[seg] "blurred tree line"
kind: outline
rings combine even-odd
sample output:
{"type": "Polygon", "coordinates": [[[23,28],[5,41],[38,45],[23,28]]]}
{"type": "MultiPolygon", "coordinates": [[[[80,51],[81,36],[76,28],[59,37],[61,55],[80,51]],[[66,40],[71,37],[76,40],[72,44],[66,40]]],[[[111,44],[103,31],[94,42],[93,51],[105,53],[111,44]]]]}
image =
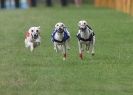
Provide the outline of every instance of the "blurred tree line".
{"type": "Polygon", "coordinates": [[[66,6],[70,4],[74,4],[78,7],[83,4],[92,4],[94,0],[0,0],[0,8],[4,9],[4,8],[8,9],[21,8],[26,9],[30,7],[35,7],[39,4],[37,3],[44,4],[47,6],[51,6],[55,4],[59,3],[63,6],[66,6]]]}
{"type": "MultiPolygon", "coordinates": [[[[95,1],[93,0],[83,0],[81,1],[85,4],[91,4],[95,1]]],[[[53,3],[59,3],[61,1],[59,0],[52,0],[53,3]]],[[[42,3],[46,1],[47,0],[36,0],[41,3],[42,3]]],[[[68,0],[69,3],[74,3],[74,0],[68,0]]]]}

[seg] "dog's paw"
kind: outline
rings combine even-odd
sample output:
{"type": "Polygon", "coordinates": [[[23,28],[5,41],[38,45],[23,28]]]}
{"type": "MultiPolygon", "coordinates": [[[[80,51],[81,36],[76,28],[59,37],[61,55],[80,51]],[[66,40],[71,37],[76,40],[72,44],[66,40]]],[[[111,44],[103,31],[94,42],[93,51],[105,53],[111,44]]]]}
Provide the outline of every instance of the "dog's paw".
{"type": "Polygon", "coordinates": [[[70,50],[70,47],[67,47],[67,50],[70,50]]]}
{"type": "Polygon", "coordinates": [[[33,52],[34,48],[32,47],[31,46],[30,51],[33,52]]]}
{"type": "Polygon", "coordinates": [[[56,47],[55,46],[54,49],[57,53],[58,51],[56,47]]]}
{"type": "Polygon", "coordinates": [[[56,50],[56,47],[54,47],[54,50],[56,50]]]}
{"type": "Polygon", "coordinates": [[[63,57],[63,61],[67,60],[65,59],[67,58],[63,57]]]}
{"type": "Polygon", "coordinates": [[[84,50],[82,47],[81,49],[82,53],[84,50]]]}
{"type": "Polygon", "coordinates": [[[33,52],[33,50],[29,50],[32,52],[33,52]]]}
{"type": "Polygon", "coordinates": [[[89,54],[89,50],[87,50],[88,55],[89,54]]]}
{"type": "Polygon", "coordinates": [[[90,54],[93,56],[96,54],[94,53],[90,54]]]}

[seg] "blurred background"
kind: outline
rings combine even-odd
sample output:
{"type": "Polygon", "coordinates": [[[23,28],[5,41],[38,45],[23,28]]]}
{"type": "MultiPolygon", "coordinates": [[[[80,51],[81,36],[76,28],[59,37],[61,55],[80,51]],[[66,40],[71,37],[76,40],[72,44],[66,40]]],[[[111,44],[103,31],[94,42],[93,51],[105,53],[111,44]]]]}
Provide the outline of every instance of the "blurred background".
{"type": "Polygon", "coordinates": [[[27,9],[31,7],[36,7],[40,5],[45,5],[43,6],[51,7],[55,5],[59,5],[59,4],[63,7],[65,7],[73,4],[74,6],[74,3],[76,7],[79,7],[85,4],[89,4],[94,5],[97,7],[106,7],[115,9],[123,12],[126,13],[133,15],[133,0],[0,0],[0,5],[1,9],[14,9],[16,8],[27,9]]]}
{"type": "Polygon", "coordinates": [[[130,15],[133,15],[133,0],[0,0],[0,95],[133,95],[133,17],[130,15]],[[77,23],[82,19],[86,20],[95,32],[96,36],[96,55],[92,57],[92,56],[85,52],[84,53],[84,60],[80,60],[78,52],[78,45],[76,35],[79,29],[77,23]],[[62,61],[62,53],[57,54],[54,50],[51,40],[51,34],[53,31],[55,24],[60,21],[64,23],[68,29],[71,35],[71,39],[70,43],[71,47],[67,54],[67,61],[62,61]],[[24,45],[25,33],[32,26],[41,26],[41,34],[42,42],[40,46],[35,49],[32,53],[26,49],[24,45]]]}
{"type": "Polygon", "coordinates": [[[87,4],[92,4],[94,0],[0,0],[1,9],[2,8],[9,8],[7,9],[16,8],[22,8],[35,7],[40,4],[43,4],[47,6],[52,6],[59,3],[63,6],[68,6],[70,4],[74,4],[75,3],[77,7],[81,5],[82,3],[86,4],[89,3],[87,4]]]}

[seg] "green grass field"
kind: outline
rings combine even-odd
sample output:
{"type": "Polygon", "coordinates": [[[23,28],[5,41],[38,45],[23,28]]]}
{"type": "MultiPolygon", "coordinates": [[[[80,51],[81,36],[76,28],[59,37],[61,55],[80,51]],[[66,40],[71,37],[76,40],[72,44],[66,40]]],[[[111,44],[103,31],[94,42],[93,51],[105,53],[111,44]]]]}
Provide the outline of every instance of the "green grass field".
{"type": "Polygon", "coordinates": [[[94,8],[93,6],[87,5],[81,8],[75,8],[74,6],[70,6],[66,8],[60,8],[59,6],[52,8],[41,7],[28,9],[29,10],[0,10],[0,73],[0,95],[133,95],[133,46],[133,19],[132,17],[122,13],[114,10],[101,8],[101,9],[94,8]],[[85,60],[81,61],[78,54],[78,47],[77,43],[76,34],[78,29],[77,24],[80,19],[85,19],[90,23],[94,30],[96,34],[96,53],[94,57],[84,52],[84,59],[85,60]],[[50,35],[55,24],[60,21],[64,22],[68,28],[71,34],[71,49],[68,53],[67,60],[63,62],[61,54],[57,54],[53,49],[53,46],[50,39],[50,35]],[[41,30],[42,42],[40,46],[32,53],[24,47],[24,32],[26,32],[30,26],[41,26],[41,30]]]}

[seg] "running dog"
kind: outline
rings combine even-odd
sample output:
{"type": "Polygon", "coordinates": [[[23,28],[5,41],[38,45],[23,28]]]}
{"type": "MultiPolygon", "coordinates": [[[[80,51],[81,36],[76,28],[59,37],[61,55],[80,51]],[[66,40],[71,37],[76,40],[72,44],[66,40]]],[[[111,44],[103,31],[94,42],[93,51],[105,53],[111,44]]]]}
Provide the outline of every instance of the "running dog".
{"type": "Polygon", "coordinates": [[[25,42],[24,40],[25,44],[25,47],[30,49],[31,53],[33,51],[35,47],[39,46],[41,42],[40,31],[40,26],[38,27],[31,27],[25,34],[25,42]]]}
{"type": "Polygon", "coordinates": [[[63,55],[63,60],[66,60],[66,49],[70,49],[69,45],[70,35],[70,34],[65,26],[62,22],[60,22],[56,24],[53,32],[51,36],[52,37],[52,41],[54,45],[54,50],[57,52],[61,51],[63,55]]]}
{"type": "Polygon", "coordinates": [[[88,53],[90,52],[93,56],[95,53],[94,49],[95,41],[95,35],[92,29],[87,23],[85,20],[80,20],[82,21],[79,21],[78,25],[79,29],[77,35],[78,41],[79,53],[81,61],[83,58],[83,54],[82,53],[84,49],[84,45],[88,53]]]}

